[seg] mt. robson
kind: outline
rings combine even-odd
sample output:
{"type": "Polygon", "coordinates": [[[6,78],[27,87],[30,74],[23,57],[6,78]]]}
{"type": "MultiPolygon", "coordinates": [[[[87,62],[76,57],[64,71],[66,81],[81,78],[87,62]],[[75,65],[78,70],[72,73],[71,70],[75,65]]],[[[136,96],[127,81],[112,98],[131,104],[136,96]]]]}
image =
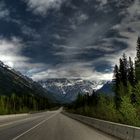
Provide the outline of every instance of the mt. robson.
{"type": "Polygon", "coordinates": [[[93,90],[97,90],[101,88],[107,81],[93,81],[78,79],[68,79],[65,78],[61,79],[48,79],[41,81],[38,82],[48,91],[52,94],[53,94],[52,96],[59,102],[67,103],[71,102],[75,100],[78,94],[85,94],[87,93],[92,94],[93,90]]]}

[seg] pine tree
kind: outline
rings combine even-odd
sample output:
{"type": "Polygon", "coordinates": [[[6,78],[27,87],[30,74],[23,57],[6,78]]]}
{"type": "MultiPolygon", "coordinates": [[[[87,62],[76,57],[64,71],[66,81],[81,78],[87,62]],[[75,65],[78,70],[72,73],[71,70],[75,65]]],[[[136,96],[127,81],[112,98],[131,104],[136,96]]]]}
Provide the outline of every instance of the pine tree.
{"type": "Polygon", "coordinates": [[[140,61],[140,37],[138,37],[136,50],[137,51],[136,55],[136,59],[140,61]]]}
{"type": "Polygon", "coordinates": [[[140,81],[140,37],[138,37],[136,51],[137,51],[136,54],[135,67],[136,80],[137,82],[140,81]]]}
{"type": "Polygon", "coordinates": [[[119,69],[120,77],[120,81],[124,84],[122,85],[127,86],[127,79],[128,81],[127,77],[128,71],[127,72],[128,67],[126,55],[124,54],[123,53],[123,57],[124,58],[120,59],[120,65],[119,69]]]}
{"type": "Polygon", "coordinates": [[[97,107],[95,106],[97,106],[99,101],[99,97],[98,93],[97,93],[93,90],[91,97],[92,102],[91,100],[93,106],[97,107]]]}
{"type": "Polygon", "coordinates": [[[117,109],[119,109],[121,102],[121,98],[119,90],[119,86],[121,81],[119,80],[121,80],[120,77],[119,69],[117,65],[115,65],[114,71],[114,75],[113,79],[114,85],[115,97],[114,95],[115,105],[117,109]]]}
{"type": "Polygon", "coordinates": [[[120,83],[120,76],[119,69],[117,65],[115,65],[114,70],[113,82],[114,82],[116,87],[118,87],[120,83]]]}
{"type": "Polygon", "coordinates": [[[135,78],[134,67],[133,60],[132,62],[131,57],[129,57],[129,62],[128,75],[128,79],[129,83],[133,86],[135,85],[135,78]]]}

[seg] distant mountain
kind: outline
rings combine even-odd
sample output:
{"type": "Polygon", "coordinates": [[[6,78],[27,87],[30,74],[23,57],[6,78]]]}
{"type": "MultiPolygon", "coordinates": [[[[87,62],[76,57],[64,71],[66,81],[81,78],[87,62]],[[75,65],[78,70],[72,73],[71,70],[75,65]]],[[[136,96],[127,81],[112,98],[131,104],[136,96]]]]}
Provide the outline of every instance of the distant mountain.
{"type": "Polygon", "coordinates": [[[39,82],[45,89],[51,93],[51,97],[52,95],[58,102],[67,103],[74,101],[79,93],[82,94],[83,94],[87,93],[92,94],[93,90],[95,90],[99,88],[105,83],[107,82],[105,81],[93,81],[78,79],[69,79],[64,78],[60,79],[47,79],[39,82]]]}
{"type": "Polygon", "coordinates": [[[107,95],[108,95],[111,96],[109,95],[113,96],[114,95],[113,86],[113,82],[111,81],[109,81],[105,83],[101,88],[96,91],[97,93],[101,93],[107,95]]]}
{"type": "Polygon", "coordinates": [[[59,79],[47,79],[42,81],[36,82],[31,79],[28,77],[23,75],[19,72],[5,65],[0,61],[0,95],[10,95],[14,93],[15,94],[20,95],[27,94],[46,97],[51,101],[55,102],[64,103],[69,103],[75,100],[78,94],[85,94],[87,93],[92,94],[93,90],[103,91],[107,92],[107,89],[109,89],[109,87],[108,83],[105,82],[107,81],[93,81],[78,79],[65,79],[67,78],[59,79]],[[97,90],[101,87],[103,87],[99,90],[97,90]],[[105,86],[107,86],[108,84],[108,87],[105,86]]]}
{"type": "Polygon", "coordinates": [[[11,68],[6,65],[4,65],[0,60],[0,95],[10,95],[14,93],[14,94],[19,95],[27,94],[39,96],[46,97],[48,97],[48,93],[40,84],[25,76],[11,68]]]}

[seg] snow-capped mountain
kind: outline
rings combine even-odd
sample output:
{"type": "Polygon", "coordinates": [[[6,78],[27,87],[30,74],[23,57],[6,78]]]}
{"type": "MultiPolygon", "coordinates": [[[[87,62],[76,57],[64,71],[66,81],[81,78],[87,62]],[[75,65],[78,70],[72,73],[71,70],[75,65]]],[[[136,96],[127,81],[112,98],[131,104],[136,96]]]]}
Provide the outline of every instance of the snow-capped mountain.
{"type": "Polygon", "coordinates": [[[114,96],[115,92],[114,94],[113,85],[115,84],[111,81],[109,81],[105,83],[101,88],[96,91],[96,92],[100,94],[104,94],[108,96],[114,96]]]}
{"type": "Polygon", "coordinates": [[[74,101],[79,93],[81,94],[85,94],[87,93],[92,94],[93,90],[96,90],[102,87],[106,82],[107,81],[93,81],[78,79],[48,79],[38,82],[48,91],[50,91],[56,99],[57,101],[62,102],[69,102],[74,101]]]}

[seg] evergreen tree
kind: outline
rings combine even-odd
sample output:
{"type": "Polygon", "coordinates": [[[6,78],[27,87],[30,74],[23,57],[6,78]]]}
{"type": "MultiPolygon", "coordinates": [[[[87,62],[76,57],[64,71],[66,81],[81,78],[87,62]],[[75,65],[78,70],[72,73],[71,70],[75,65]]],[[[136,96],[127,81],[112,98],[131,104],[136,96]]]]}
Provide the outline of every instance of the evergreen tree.
{"type": "Polygon", "coordinates": [[[136,59],[140,61],[140,37],[138,37],[136,50],[137,51],[136,55],[136,59]]]}
{"type": "Polygon", "coordinates": [[[140,81],[140,37],[138,37],[136,51],[137,51],[136,56],[135,64],[135,68],[136,80],[137,82],[140,81]]]}
{"type": "Polygon", "coordinates": [[[136,109],[131,103],[131,101],[129,97],[128,96],[124,96],[122,99],[121,107],[120,108],[120,112],[122,116],[121,118],[122,120],[120,121],[127,123],[125,124],[137,125],[138,123],[138,119],[140,118],[138,118],[136,109]]]}
{"type": "Polygon", "coordinates": [[[124,64],[124,68],[126,72],[128,68],[128,63],[126,54],[124,53],[123,52],[123,56],[122,59],[124,64]]]}
{"type": "Polygon", "coordinates": [[[117,65],[115,65],[114,70],[113,81],[115,84],[116,88],[119,86],[120,82],[120,76],[119,69],[117,65]]]}
{"type": "Polygon", "coordinates": [[[121,99],[119,90],[119,86],[121,81],[120,80],[120,76],[119,69],[117,65],[115,65],[114,72],[113,80],[114,84],[114,88],[115,94],[114,99],[115,101],[115,105],[117,109],[120,107],[121,99]]]}
{"type": "Polygon", "coordinates": [[[120,81],[124,84],[122,85],[127,86],[127,72],[128,74],[127,69],[128,65],[127,64],[127,59],[124,53],[122,60],[120,57],[120,65],[119,69],[120,77],[120,81]]]}
{"type": "Polygon", "coordinates": [[[135,85],[135,78],[134,67],[133,63],[131,59],[131,57],[129,57],[129,64],[128,75],[128,79],[129,83],[133,86],[135,85]]]}
{"type": "Polygon", "coordinates": [[[90,98],[91,98],[91,101],[92,105],[96,107],[97,106],[99,101],[99,97],[98,93],[97,93],[93,90],[92,94],[90,98]]]}

